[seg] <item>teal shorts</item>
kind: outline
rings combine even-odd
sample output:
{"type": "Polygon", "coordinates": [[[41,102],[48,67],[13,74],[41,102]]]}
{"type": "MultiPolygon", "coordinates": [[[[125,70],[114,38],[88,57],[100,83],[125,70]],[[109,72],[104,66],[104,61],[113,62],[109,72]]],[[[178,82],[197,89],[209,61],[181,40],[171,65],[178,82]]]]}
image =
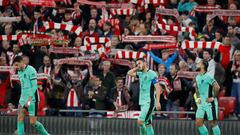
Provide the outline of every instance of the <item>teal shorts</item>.
{"type": "Polygon", "coordinates": [[[196,118],[204,118],[205,115],[207,115],[207,119],[210,120],[217,120],[218,118],[218,105],[214,102],[210,103],[208,103],[203,105],[199,105],[199,106],[196,113],[196,118]]]}
{"type": "Polygon", "coordinates": [[[138,120],[141,121],[142,121],[147,125],[152,123],[152,115],[155,108],[155,104],[156,103],[152,102],[147,104],[141,105],[141,109],[140,114],[138,120]]]}
{"type": "Polygon", "coordinates": [[[28,108],[22,107],[19,103],[18,110],[18,114],[19,114],[23,113],[19,110],[24,109],[28,112],[29,116],[37,116],[38,110],[38,103],[40,102],[31,102],[28,108]]]}

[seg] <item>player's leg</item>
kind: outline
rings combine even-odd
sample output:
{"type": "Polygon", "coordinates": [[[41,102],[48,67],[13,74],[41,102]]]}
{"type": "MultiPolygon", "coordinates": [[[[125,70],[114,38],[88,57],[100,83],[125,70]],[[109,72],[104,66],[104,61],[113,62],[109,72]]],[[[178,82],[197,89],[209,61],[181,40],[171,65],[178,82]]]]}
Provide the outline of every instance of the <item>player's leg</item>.
{"type": "Polygon", "coordinates": [[[154,104],[150,104],[150,106],[148,112],[148,113],[145,119],[145,123],[147,130],[147,135],[154,135],[154,132],[152,124],[152,115],[155,108],[154,104]]]}
{"type": "Polygon", "coordinates": [[[217,106],[214,102],[210,104],[212,105],[208,107],[207,112],[208,120],[210,121],[210,125],[211,125],[213,131],[213,135],[220,135],[221,133],[220,129],[217,123],[218,114],[218,110],[217,112],[218,108],[217,106]]]}
{"type": "Polygon", "coordinates": [[[154,135],[154,130],[152,124],[152,115],[151,115],[147,123],[146,122],[147,135],[154,135]]]}
{"type": "Polygon", "coordinates": [[[26,111],[24,108],[23,109],[21,105],[19,105],[18,108],[18,112],[17,125],[17,129],[18,135],[24,135],[24,118],[26,111]]]}
{"type": "Polygon", "coordinates": [[[208,135],[208,130],[204,124],[204,116],[205,112],[203,108],[200,106],[199,106],[196,113],[196,125],[198,128],[198,132],[199,130],[200,135],[208,135]]]}
{"type": "Polygon", "coordinates": [[[141,110],[137,123],[139,127],[140,135],[147,135],[147,129],[145,124],[146,124],[145,120],[146,121],[147,114],[148,116],[148,111],[150,107],[150,104],[144,104],[146,105],[141,105],[141,110]]]}
{"type": "Polygon", "coordinates": [[[37,122],[37,118],[36,115],[37,117],[38,106],[38,102],[31,102],[31,103],[28,109],[29,114],[30,118],[30,123],[37,131],[38,129],[38,132],[42,135],[49,135],[49,134],[44,127],[38,120],[37,122]]]}
{"type": "Polygon", "coordinates": [[[146,127],[144,123],[144,121],[138,120],[137,119],[137,123],[139,128],[140,135],[147,135],[147,131],[146,127]]]}

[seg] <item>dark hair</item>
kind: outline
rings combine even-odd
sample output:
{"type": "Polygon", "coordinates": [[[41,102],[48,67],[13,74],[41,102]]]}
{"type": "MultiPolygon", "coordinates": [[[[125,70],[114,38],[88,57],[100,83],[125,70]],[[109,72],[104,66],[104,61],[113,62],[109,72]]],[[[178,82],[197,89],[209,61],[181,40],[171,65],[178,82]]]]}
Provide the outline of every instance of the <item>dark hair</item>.
{"type": "Polygon", "coordinates": [[[204,66],[204,70],[207,71],[209,65],[207,61],[205,60],[202,61],[202,62],[204,66]]]}
{"type": "Polygon", "coordinates": [[[138,58],[136,61],[136,62],[139,61],[146,62],[144,58],[138,58]]]}
{"type": "Polygon", "coordinates": [[[117,77],[115,81],[124,80],[124,78],[122,77],[117,77]]]}
{"type": "Polygon", "coordinates": [[[203,53],[204,51],[209,53],[212,59],[213,57],[213,51],[214,50],[210,49],[205,48],[204,50],[203,48],[203,53]]]}
{"type": "Polygon", "coordinates": [[[23,60],[22,56],[16,56],[14,60],[13,61],[13,65],[15,62],[19,62],[23,61],[23,60]]]}

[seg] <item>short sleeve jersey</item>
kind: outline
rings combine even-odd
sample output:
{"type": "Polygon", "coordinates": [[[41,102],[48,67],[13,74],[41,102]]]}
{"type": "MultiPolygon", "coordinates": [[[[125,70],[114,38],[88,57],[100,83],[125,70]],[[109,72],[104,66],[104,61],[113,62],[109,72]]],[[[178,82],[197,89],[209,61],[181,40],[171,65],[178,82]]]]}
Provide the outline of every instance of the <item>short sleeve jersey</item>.
{"type": "Polygon", "coordinates": [[[36,101],[37,96],[38,96],[37,92],[38,91],[33,88],[37,88],[37,82],[37,81],[35,81],[36,83],[32,84],[31,81],[37,79],[37,74],[36,70],[31,66],[29,65],[25,67],[26,68],[21,71],[18,71],[18,76],[20,80],[21,86],[21,95],[19,103],[23,106],[27,101],[30,95],[31,97],[32,95],[32,101],[36,101]],[[33,86],[34,85],[36,86],[33,86]]]}
{"type": "Polygon", "coordinates": [[[139,100],[139,104],[142,105],[152,102],[155,102],[155,98],[154,89],[155,89],[154,84],[156,84],[158,81],[157,75],[154,71],[150,70],[146,71],[148,72],[137,72],[137,77],[139,78],[140,84],[140,89],[139,100]]]}
{"type": "Polygon", "coordinates": [[[215,79],[211,77],[208,73],[204,73],[206,74],[201,74],[197,75],[196,79],[198,91],[199,91],[199,94],[202,101],[206,101],[206,99],[213,96],[214,94],[213,86],[215,81],[215,79]]]}

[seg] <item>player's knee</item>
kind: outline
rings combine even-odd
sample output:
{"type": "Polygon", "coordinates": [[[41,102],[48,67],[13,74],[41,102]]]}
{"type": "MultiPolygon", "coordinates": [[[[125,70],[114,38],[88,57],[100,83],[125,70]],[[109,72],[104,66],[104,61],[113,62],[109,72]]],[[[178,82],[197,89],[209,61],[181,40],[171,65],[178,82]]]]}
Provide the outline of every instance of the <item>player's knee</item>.
{"type": "Polygon", "coordinates": [[[18,121],[24,121],[24,116],[18,116],[17,120],[18,118],[18,121]]]}
{"type": "Polygon", "coordinates": [[[203,126],[203,122],[199,120],[196,120],[196,126],[199,127],[203,126]]]}
{"type": "Polygon", "coordinates": [[[36,121],[35,119],[30,119],[30,123],[33,127],[35,125],[36,121]]]}
{"type": "Polygon", "coordinates": [[[216,126],[217,125],[215,121],[210,121],[210,124],[212,128],[216,126]]]}
{"type": "Polygon", "coordinates": [[[141,126],[145,123],[142,121],[138,120],[137,122],[138,126],[141,126]]]}

